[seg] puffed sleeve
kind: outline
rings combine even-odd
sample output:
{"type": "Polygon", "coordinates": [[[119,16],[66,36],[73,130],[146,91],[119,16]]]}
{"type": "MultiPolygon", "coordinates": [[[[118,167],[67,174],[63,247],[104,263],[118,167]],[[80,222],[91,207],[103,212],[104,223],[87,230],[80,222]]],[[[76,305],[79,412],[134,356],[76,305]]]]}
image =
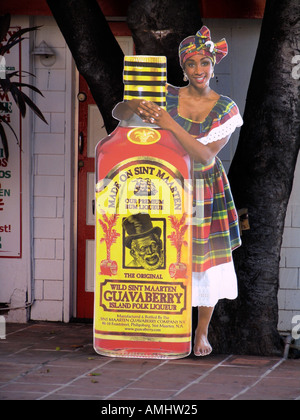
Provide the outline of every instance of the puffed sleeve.
{"type": "Polygon", "coordinates": [[[205,131],[201,136],[197,138],[198,141],[205,145],[222,139],[233,133],[235,129],[243,125],[243,120],[240,114],[238,107],[234,101],[229,98],[225,96],[221,96],[210,115],[209,127],[205,131]]]}

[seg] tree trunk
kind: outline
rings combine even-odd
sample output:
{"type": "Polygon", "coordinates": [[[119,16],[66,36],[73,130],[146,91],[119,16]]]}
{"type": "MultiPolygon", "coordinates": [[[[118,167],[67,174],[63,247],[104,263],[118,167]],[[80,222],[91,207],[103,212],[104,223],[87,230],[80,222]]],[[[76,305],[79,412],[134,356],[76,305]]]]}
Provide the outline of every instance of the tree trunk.
{"type": "Polygon", "coordinates": [[[168,82],[176,86],[184,86],[183,73],[179,64],[178,49],[180,42],[186,37],[195,34],[202,26],[198,0],[133,0],[128,9],[128,16],[127,21],[132,33],[137,54],[146,55],[163,55],[167,57],[168,71],[168,82]]]}
{"type": "Polygon", "coordinates": [[[268,355],[279,354],[282,350],[282,345],[277,328],[278,318],[278,306],[277,297],[279,285],[279,264],[286,211],[292,187],[296,162],[300,145],[300,119],[299,80],[292,76],[293,65],[292,58],[299,54],[300,24],[300,0],[267,0],[259,43],[248,92],[244,120],[237,149],[229,173],[231,185],[237,208],[248,208],[251,230],[242,232],[243,246],[233,253],[239,282],[239,297],[235,302],[226,301],[218,304],[211,327],[212,342],[217,352],[230,353],[268,355]]]}
{"type": "Polygon", "coordinates": [[[88,84],[94,99],[102,115],[106,129],[110,133],[117,125],[119,122],[112,117],[112,110],[117,103],[123,100],[123,63],[124,55],[109,27],[109,26],[96,0],[66,0],[62,1],[52,0],[46,0],[72,54],[80,74],[84,77],[88,84]]]}

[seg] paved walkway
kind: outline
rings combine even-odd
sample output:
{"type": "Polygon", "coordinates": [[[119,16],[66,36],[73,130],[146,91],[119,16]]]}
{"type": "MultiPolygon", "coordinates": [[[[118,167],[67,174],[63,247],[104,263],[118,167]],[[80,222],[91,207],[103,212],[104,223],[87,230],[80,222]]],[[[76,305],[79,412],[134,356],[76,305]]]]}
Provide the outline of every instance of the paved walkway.
{"type": "Polygon", "coordinates": [[[184,359],[173,360],[126,359],[102,357],[94,352],[92,342],[92,326],[87,324],[42,323],[8,324],[6,330],[6,339],[0,340],[0,400],[106,400],[107,404],[113,400],[142,400],[165,401],[184,400],[194,401],[205,400],[300,400],[300,360],[286,360],[278,358],[230,355],[214,355],[204,358],[189,357],[184,359]]]}

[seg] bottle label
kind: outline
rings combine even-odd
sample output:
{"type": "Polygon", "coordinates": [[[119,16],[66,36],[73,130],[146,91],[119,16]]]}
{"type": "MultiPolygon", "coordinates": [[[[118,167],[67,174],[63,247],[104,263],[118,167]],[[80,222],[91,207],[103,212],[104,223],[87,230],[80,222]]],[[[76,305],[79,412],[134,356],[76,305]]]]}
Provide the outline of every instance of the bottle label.
{"type": "Polygon", "coordinates": [[[157,143],[160,140],[161,136],[160,132],[154,129],[146,127],[138,127],[129,131],[127,135],[128,140],[135,144],[144,145],[148,145],[157,143]]]}
{"type": "Polygon", "coordinates": [[[191,249],[191,226],[190,222],[191,202],[191,186],[188,180],[184,180],[177,168],[163,160],[146,157],[137,157],[121,163],[112,169],[108,175],[96,185],[96,253],[95,310],[94,320],[95,328],[95,337],[99,339],[189,342],[191,334],[191,249]]]}

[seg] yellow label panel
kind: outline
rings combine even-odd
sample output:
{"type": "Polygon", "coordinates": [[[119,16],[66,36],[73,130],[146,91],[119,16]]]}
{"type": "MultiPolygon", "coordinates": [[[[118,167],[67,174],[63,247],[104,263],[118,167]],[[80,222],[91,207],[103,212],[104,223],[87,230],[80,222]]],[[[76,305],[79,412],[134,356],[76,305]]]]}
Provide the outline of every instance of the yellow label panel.
{"type": "MultiPolygon", "coordinates": [[[[100,300],[100,304],[106,312],[118,310],[117,312],[146,313],[150,310],[158,314],[182,314],[186,307],[186,286],[182,283],[161,282],[153,281],[121,281],[105,280],[101,285],[100,300]]],[[[147,277],[151,278],[155,276],[139,274],[134,277],[146,279],[147,277]]],[[[158,280],[162,278],[162,275],[157,275],[158,280]]]]}
{"type": "Polygon", "coordinates": [[[169,341],[190,341],[191,323],[190,319],[191,305],[191,246],[191,227],[190,222],[191,190],[175,167],[164,161],[145,157],[139,157],[123,162],[112,169],[105,179],[96,184],[96,270],[95,293],[95,333],[97,338],[136,340],[169,341]]]}

